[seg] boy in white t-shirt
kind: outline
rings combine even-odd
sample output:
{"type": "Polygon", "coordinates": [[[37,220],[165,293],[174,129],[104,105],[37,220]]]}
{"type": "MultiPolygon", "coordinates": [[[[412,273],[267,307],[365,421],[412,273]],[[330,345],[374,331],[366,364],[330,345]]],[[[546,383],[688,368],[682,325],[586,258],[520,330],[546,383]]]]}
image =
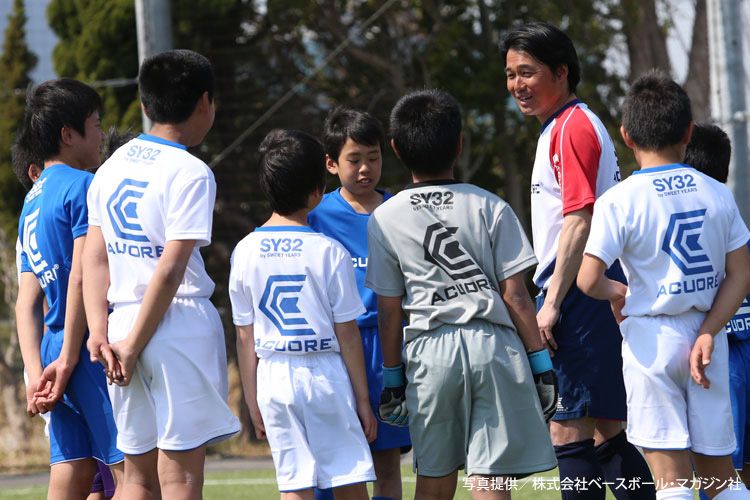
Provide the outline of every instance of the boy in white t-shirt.
{"type": "MultiPolygon", "coordinates": [[[[142,64],[139,74],[139,88],[144,111],[155,124],[149,134],[143,134],[120,147],[98,170],[88,192],[89,235],[84,251],[84,301],[91,337],[110,347],[118,359],[107,368],[108,377],[116,383],[109,387],[118,433],[118,446],[126,456],[123,498],[149,498],[160,495],[166,499],[198,498],[201,494],[206,446],[227,438],[240,430],[239,422],[227,405],[228,387],[224,332],[218,313],[209,299],[215,287],[206,271],[198,248],[210,244],[216,186],[214,176],[206,164],[186,151],[187,146],[198,146],[212,126],[214,116],[212,64],[203,56],[188,50],[172,50],[151,57],[142,64]],[[114,309],[108,318],[108,303],[114,309]]],[[[92,360],[100,355],[91,351],[92,360]]]]}
{"type": "Polygon", "coordinates": [[[745,246],[750,235],[727,187],[682,163],[692,130],[690,103],[684,89],[656,70],[639,78],[631,87],[623,105],[622,137],[642,169],[604,194],[595,204],[592,226],[578,280],[579,287],[591,297],[610,300],[623,336],[623,369],[628,405],[628,441],[642,447],[656,482],[657,499],[693,499],[691,459],[702,485],[710,497],[719,499],[750,498],[750,492],[737,482],[730,458],[735,446],[729,390],[726,325],[750,289],[750,257],[745,246]],[[606,279],[604,270],[619,258],[628,276],[628,286],[606,279]]]}
{"type": "Polygon", "coordinates": [[[237,330],[237,352],[244,392],[257,437],[269,440],[282,498],[313,498],[313,488],[335,488],[336,499],[367,499],[366,482],[376,479],[368,443],[376,437],[377,424],[370,406],[361,340],[356,320],[365,310],[358,292],[350,255],[340,243],[311,229],[307,224],[307,214],[321,201],[325,183],[325,156],[321,144],[309,134],[294,130],[274,130],[267,135],[260,147],[260,186],[270,203],[273,213],[267,222],[240,241],[233,252],[229,288],[234,320],[237,330]]]}

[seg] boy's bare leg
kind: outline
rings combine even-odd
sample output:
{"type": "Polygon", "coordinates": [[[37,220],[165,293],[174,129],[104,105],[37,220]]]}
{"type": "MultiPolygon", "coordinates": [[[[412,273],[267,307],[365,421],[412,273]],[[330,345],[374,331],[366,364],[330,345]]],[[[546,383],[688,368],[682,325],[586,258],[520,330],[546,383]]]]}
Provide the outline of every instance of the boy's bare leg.
{"type": "Polygon", "coordinates": [[[120,493],[122,490],[122,486],[124,482],[124,461],[117,464],[110,465],[109,467],[113,477],[115,485],[115,493],[112,499],[115,500],[123,500],[126,498],[120,493]]]}
{"type": "Polygon", "coordinates": [[[400,460],[400,448],[394,448],[386,450],[372,452],[374,467],[377,479],[373,486],[373,497],[379,496],[399,500],[402,498],[402,490],[400,460]]]}
{"type": "Polygon", "coordinates": [[[92,486],[92,482],[97,469],[94,459],[85,459],[55,464],[51,466],[49,487],[47,500],[78,500],[85,499],[89,494],[92,486]]]}
{"type": "Polygon", "coordinates": [[[314,494],[313,489],[305,489],[301,490],[289,492],[281,492],[281,500],[314,500],[314,494]]]}
{"type": "Polygon", "coordinates": [[[339,487],[333,489],[334,498],[337,500],[368,500],[369,498],[367,490],[366,483],[363,482],[339,487]]]}
{"type": "Polygon", "coordinates": [[[117,490],[118,498],[130,500],[159,500],[161,495],[157,470],[158,450],[154,449],[146,453],[138,455],[126,455],[124,469],[124,474],[121,486],[118,483],[117,490]]]}
{"type": "Polygon", "coordinates": [[[692,486],[691,480],[693,476],[693,467],[690,458],[690,453],[686,450],[662,450],[644,449],[644,455],[649,466],[652,472],[657,491],[663,489],[685,485],[684,486],[688,487],[692,486]],[[687,480],[687,484],[683,483],[687,480]]]}
{"type": "Polygon", "coordinates": [[[171,451],[159,450],[158,467],[159,484],[164,498],[178,500],[200,500],[202,496],[202,491],[204,479],[204,470],[206,450],[205,445],[194,449],[185,451],[171,451]]]}
{"type": "Polygon", "coordinates": [[[746,466],[742,468],[744,469],[739,470],[738,473],[746,487],[750,484],[750,467],[746,466]]]}
{"type": "Polygon", "coordinates": [[[623,431],[624,426],[624,422],[615,420],[607,420],[599,419],[595,421],[593,437],[595,441],[595,447],[614,437],[623,431]]]}
{"type": "Polygon", "coordinates": [[[429,477],[418,475],[416,485],[415,500],[449,500],[453,499],[456,490],[458,470],[448,475],[440,477],[429,477]]]}
{"type": "Polygon", "coordinates": [[[502,481],[504,478],[497,476],[471,475],[470,480],[472,486],[471,493],[473,500],[509,500],[511,497],[511,492],[508,490],[504,490],[492,489],[492,486],[498,481],[502,481]],[[479,483],[480,478],[483,482],[479,483]]]}
{"type": "Polygon", "coordinates": [[[692,457],[695,467],[697,479],[699,479],[704,490],[709,498],[713,498],[723,490],[737,482],[737,474],[734,468],[731,460],[731,456],[708,456],[693,452],[692,457]]]}

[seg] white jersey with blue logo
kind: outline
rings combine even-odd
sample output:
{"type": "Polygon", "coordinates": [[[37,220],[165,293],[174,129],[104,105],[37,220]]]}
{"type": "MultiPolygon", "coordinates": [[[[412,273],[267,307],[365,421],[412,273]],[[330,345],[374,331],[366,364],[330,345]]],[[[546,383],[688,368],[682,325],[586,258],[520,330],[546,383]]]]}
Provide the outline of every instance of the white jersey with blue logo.
{"type": "Polygon", "coordinates": [[[142,134],[118,149],[97,171],[88,194],[89,225],[101,227],[107,248],[110,278],[110,286],[107,297],[110,303],[117,304],[141,302],[167,241],[176,240],[197,240],[188,263],[183,280],[176,293],[176,297],[211,297],[215,285],[206,272],[199,248],[210,244],[216,187],[213,174],[206,164],[186,151],[185,146],[153,136],[142,134]]]}
{"type": "Polygon", "coordinates": [[[72,262],[74,240],[88,233],[86,193],[93,178],[92,174],[63,164],[57,164],[45,168],[40,177],[26,196],[19,221],[19,238],[23,251],[20,256],[21,272],[34,272],[47,299],[49,310],[45,317],[45,324],[53,331],[61,330],[64,324],[68,283],[72,262]]]}
{"type": "Polygon", "coordinates": [[[259,357],[266,357],[275,352],[297,355],[340,350],[333,325],[353,320],[366,311],[358,294],[350,255],[340,243],[305,226],[267,226],[258,228],[239,242],[232,254],[229,288],[234,324],[239,326],[254,325],[255,351],[259,357]]]}
{"type": "Polygon", "coordinates": [[[750,234],[727,187],[684,164],[672,164],[638,171],[603,195],[595,204],[590,233],[585,252],[602,260],[608,267],[619,257],[628,278],[628,290],[623,315],[630,316],[677,315],[693,309],[704,312],[709,310],[724,276],[726,254],[745,245],[750,234]]]}

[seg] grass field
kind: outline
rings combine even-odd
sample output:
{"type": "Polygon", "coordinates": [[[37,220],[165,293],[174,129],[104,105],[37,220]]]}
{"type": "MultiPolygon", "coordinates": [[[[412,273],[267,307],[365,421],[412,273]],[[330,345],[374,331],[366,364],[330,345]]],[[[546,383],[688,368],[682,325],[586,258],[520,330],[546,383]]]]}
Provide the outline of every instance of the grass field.
{"type": "MultiPolygon", "coordinates": [[[[276,487],[274,472],[270,469],[262,469],[234,472],[223,472],[211,473],[207,475],[204,488],[204,499],[209,500],[265,500],[278,498],[278,491],[276,487]]],[[[520,480],[512,495],[515,500],[556,500],[560,498],[560,492],[556,489],[545,491],[539,488],[540,484],[547,486],[553,486],[557,474],[557,470],[520,480]],[[534,486],[536,480],[537,487],[534,486]]],[[[17,489],[8,489],[0,492],[0,499],[27,500],[36,500],[46,498],[46,487],[40,487],[17,489]]],[[[403,475],[404,499],[414,498],[415,477],[409,466],[403,466],[403,475]]],[[[463,500],[471,498],[469,490],[463,486],[464,482],[464,476],[459,476],[458,486],[455,498],[463,500]]],[[[608,492],[607,499],[614,499],[612,493],[608,492]]]]}

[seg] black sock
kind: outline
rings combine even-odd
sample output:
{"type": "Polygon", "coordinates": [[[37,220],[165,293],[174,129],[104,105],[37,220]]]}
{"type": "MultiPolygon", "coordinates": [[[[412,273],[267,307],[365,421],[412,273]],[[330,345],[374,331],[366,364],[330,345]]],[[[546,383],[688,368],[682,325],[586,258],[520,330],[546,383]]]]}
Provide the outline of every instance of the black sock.
{"type": "Polygon", "coordinates": [[[656,498],[656,494],[652,476],[645,459],[633,445],[627,441],[625,430],[596,447],[595,454],[603,470],[605,479],[610,484],[610,489],[617,500],[652,500],[656,498]]]}
{"type": "Polygon", "coordinates": [[[558,462],[562,500],[604,500],[606,493],[603,471],[596,457],[593,438],[554,447],[558,462]]]}

